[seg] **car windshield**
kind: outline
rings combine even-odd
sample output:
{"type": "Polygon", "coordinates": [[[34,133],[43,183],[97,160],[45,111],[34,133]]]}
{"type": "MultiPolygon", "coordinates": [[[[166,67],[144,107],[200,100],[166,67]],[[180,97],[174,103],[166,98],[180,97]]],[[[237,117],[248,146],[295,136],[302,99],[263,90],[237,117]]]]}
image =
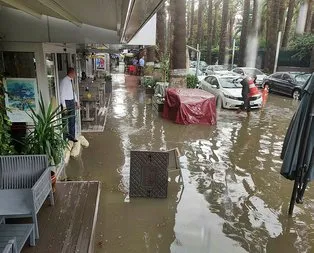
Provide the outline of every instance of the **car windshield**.
{"type": "Polygon", "coordinates": [[[252,68],[253,69],[244,69],[245,74],[249,76],[264,75],[263,72],[260,71],[260,70],[252,68]]]}
{"type": "Polygon", "coordinates": [[[228,67],[227,66],[219,65],[212,65],[214,66],[210,66],[210,69],[214,71],[223,71],[228,70],[228,67]]]}
{"type": "Polygon", "coordinates": [[[242,88],[241,82],[240,84],[241,79],[232,77],[222,77],[224,78],[220,78],[220,83],[223,88],[242,88]]]}
{"type": "Polygon", "coordinates": [[[305,84],[308,79],[310,78],[311,74],[307,73],[291,73],[292,76],[296,79],[297,83],[304,84],[305,84]]]}

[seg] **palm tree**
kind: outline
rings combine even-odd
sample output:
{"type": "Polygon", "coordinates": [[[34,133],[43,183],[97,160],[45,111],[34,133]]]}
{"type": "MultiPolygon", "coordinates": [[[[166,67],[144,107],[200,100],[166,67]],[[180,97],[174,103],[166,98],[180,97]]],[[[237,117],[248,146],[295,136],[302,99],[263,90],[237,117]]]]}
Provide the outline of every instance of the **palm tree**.
{"type": "Polygon", "coordinates": [[[217,35],[218,33],[218,15],[220,3],[220,1],[217,1],[215,4],[214,12],[214,16],[213,33],[213,43],[214,47],[216,47],[218,43],[217,35]]]}
{"type": "Polygon", "coordinates": [[[249,22],[250,6],[250,0],[244,0],[243,12],[242,29],[240,40],[239,53],[239,63],[238,61],[239,66],[243,66],[245,65],[245,61],[246,47],[248,39],[248,26],[249,22]]]}
{"type": "Polygon", "coordinates": [[[191,12],[190,25],[189,40],[191,45],[193,45],[193,40],[194,24],[194,15],[195,9],[194,11],[195,7],[195,0],[191,0],[191,12]]]}
{"type": "Polygon", "coordinates": [[[207,19],[208,17],[207,23],[208,21],[207,34],[207,63],[210,64],[211,64],[211,53],[212,49],[213,35],[213,29],[212,24],[213,18],[212,14],[213,4],[213,0],[208,0],[208,12],[207,19]]]}
{"type": "Polygon", "coordinates": [[[293,19],[295,7],[295,4],[296,0],[289,0],[288,10],[287,15],[286,23],[283,37],[282,42],[282,47],[286,48],[288,44],[289,38],[289,36],[293,19]]]}
{"type": "Polygon", "coordinates": [[[228,20],[229,4],[229,0],[223,0],[222,20],[220,35],[219,50],[219,56],[218,60],[219,64],[224,64],[226,51],[227,35],[228,20]]]}
{"type": "Polygon", "coordinates": [[[273,71],[275,63],[276,50],[277,40],[277,34],[279,25],[279,21],[278,17],[280,4],[277,0],[268,0],[267,3],[267,14],[268,18],[267,23],[267,30],[266,41],[267,45],[265,55],[265,68],[269,71],[273,71]]]}
{"type": "MultiPolygon", "coordinates": [[[[186,72],[186,9],[185,0],[172,0],[170,4],[174,6],[171,9],[171,15],[173,26],[173,38],[172,49],[171,60],[172,64],[171,65],[171,69],[177,71],[172,71],[172,78],[173,82],[172,85],[178,86],[176,73],[180,72],[184,76],[186,72]]],[[[185,77],[180,76],[179,86],[186,86],[185,77]]]]}
{"type": "Polygon", "coordinates": [[[166,38],[165,34],[166,32],[166,26],[165,28],[166,22],[166,17],[165,6],[163,6],[157,13],[157,43],[156,43],[159,50],[158,50],[160,54],[159,57],[160,60],[160,55],[162,55],[165,53],[166,49],[166,42],[165,44],[166,38]]]}
{"type": "Polygon", "coordinates": [[[198,44],[201,44],[202,36],[202,30],[203,32],[202,25],[202,20],[204,8],[204,0],[199,0],[198,13],[198,18],[197,35],[197,40],[196,40],[198,44]]]}
{"type": "Polygon", "coordinates": [[[285,16],[287,1],[285,0],[278,0],[280,1],[279,8],[279,22],[278,33],[279,31],[283,32],[285,28],[284,29],[285,16]]]}
{"type": "Polygon", "coordinates": [[[308,0],[308,8],[306,20],[305,31],[306,33],[310,33],[311,31],[312,19],[312,15],[313,9],[312,11],[313,5],[313,0],[308,0]]]}

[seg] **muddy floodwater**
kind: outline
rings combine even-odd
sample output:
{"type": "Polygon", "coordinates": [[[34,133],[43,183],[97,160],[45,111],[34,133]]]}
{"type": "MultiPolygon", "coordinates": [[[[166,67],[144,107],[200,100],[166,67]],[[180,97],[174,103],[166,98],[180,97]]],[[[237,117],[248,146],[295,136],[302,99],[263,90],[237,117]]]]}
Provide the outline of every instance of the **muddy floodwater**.
{"type": "Polygon", "coordinates": [[[280,155],[285,134],[292,116],[298,106],[298,102],[286,97],[270,94],[265,108],[252,112],[250,119],[244,114],[237,115],[234,111],[219,111],[217,126],[202,126],[196,125],[186,126],[178,125],[163,119],[153,110],[149,99],[143,91],[124,85],[124,75],[115,75],[114,85],[105,131],[101,133],[84,133],[85,137],[90,141],[90,148],[83,150],[80,158],[76,160],[72,159],[66,171],[69,180],[98,180],[102,182],[101,196],[95,242],[95,252],[100,253],[220,253],[229,252],[275,253],[280,252],[289,253],[314,252],[314,194],[311,187],[306,191],[304,204],[296,206],[293,218],[288,219],[287,212],[293,184],[280,175],[281,162],[280,155]],[[128,199],[130,150],[169,150],[177,147],[180,151],[183,183],[179,180],[179,173],[175,170],[169,172],[168,199],[128,199]]]}

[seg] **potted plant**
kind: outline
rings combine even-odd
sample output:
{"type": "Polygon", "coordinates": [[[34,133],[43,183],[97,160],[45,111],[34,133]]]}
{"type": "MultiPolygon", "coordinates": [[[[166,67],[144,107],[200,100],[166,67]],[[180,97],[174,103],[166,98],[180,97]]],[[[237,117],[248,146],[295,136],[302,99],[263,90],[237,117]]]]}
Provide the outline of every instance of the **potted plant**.
{"type": "Polygon", "coordinates": [[[145,88],[146,95],[147,94],[154,94],[154,89],[156,82],[152,77],[146,77],[144,80],[143,85],[145,88]]]}
{"type": "Polygon", "coordinates": [[[7,113],[7,109],[5,106],[5,91],[4,86],[2,81],[3,77],[0,73],[0,127],[0,155],[11,155],[15,154],[15,150],[13,145],[12,144],[12,140],[10,132],[11,128],[11,122],[8,117],[6,111],[7,113]]]}
{"type": "Polygon", "coordinates": [[[187,88],[195,89],[196,88],[199,81],[196,75],[187,75],[186,80],[187,78],[187,88]]]}
{"type": "Polygon", "coordinates": [[[112,91],[112,77],[109,73],[109,75],[105,75],[104,80],[105,78],[105,93],[111,93],[112,91]]]}
{"type": "MultiPolygon", "coordinates": [[[[61,110],[61,106],[59,106],[54,110],[51,101],[47,107],[45,106],[42,95],[40,95],[39,106],[38,112],[35,112],[33,108],[30,108],[31,112],[30,116],[33,122],[34,126],[25,139],[24,152],[26,154],[47,154],[49,161],[49,165],[54,166],[60,165],[64,154],[64,150],[68,147],[67,141],[63,137],[64,129],[64,125],[61,119],[63,111],[61,110]]],[[[56,181],[55,172],[52,172],[51,178],[54,185],[56,181]]]]}

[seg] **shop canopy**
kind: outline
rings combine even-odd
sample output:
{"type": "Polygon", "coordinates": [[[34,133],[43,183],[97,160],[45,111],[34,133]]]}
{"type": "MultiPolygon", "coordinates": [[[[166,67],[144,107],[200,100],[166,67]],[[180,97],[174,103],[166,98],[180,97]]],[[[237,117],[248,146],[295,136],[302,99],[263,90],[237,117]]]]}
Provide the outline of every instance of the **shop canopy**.
{"type": "MultiPolygon", "coordinates": [[[[127,43],[131,42],[134,37],[139,35],[143,28],[147,25],[154,27],[156,34],[156,19],[154,15],[164,0],[59,0],[0,0],[0,41],[48,42],[90,43],[109,43],[107,44],[127,43]]],[[[144,44],[154,44],[155,41],[149,42],[146,37],[142,37],[146,39],[144,44]]],[[[151,35],[153,30],[149,29],[151,35]]]]}

